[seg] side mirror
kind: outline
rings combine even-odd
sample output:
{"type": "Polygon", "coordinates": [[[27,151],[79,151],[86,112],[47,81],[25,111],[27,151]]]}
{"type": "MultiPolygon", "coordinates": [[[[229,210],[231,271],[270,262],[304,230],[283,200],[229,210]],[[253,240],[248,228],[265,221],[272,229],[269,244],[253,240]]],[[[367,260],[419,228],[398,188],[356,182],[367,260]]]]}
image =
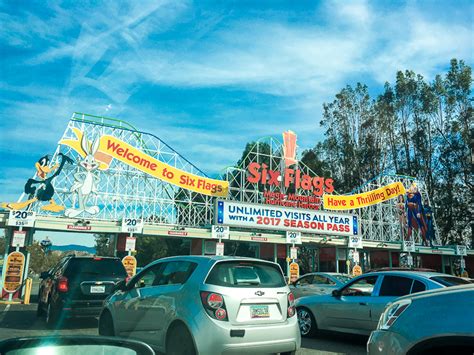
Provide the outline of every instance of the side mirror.
{"type": "Polygon", "coordinates": [[[49,277],[50,276],[49,272],[45,271],[46,272],[41,272],[40,277],[40,279],[45,279],[49,277]]]}
{"type": "Polygon", "coordinates": [[[338,298],[340,298],[342,293],[342,291],[337,289],[332,291],[332,296],[338,298]]]}

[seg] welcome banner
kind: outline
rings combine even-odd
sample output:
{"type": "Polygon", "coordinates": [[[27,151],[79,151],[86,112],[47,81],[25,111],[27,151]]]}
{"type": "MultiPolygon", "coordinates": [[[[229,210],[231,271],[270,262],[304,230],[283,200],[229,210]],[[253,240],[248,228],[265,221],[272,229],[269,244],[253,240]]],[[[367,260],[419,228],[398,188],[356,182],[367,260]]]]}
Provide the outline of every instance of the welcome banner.
{"type": "Polygon", "coordinates": [[[324,209],[331,210],[348,210],[360,208],[376,204],[390,199],[395,198],[399,195],[405,194],[405,188],[401,182],[396,182],[374,190],[363,193],[351,195],[331,195],[325,194],[323,197],[324,209]]]}
{"type": "MultiPolygon", "coordinates": [[[[156,159],[127,143],[113,136],[105,135],[100,137],[100,143],[98,151],[95,155],[96,160],[100,162],[102,170],[107,170],[112,158],[114,158],[141,171],[154,177],[175,185],[195,192],[211,196],[226,197],[228,193],[228,182],[199,176],[176,168],[168,164],[162,162],[156,159]]],[[[80,137],[82,137],[82,132],[73,132],[78,136],[78,140],[64,140],[59,143],[69,146],[74,149],[80,154],[84,156],[85,154],[80,146],[80,137]]]]}

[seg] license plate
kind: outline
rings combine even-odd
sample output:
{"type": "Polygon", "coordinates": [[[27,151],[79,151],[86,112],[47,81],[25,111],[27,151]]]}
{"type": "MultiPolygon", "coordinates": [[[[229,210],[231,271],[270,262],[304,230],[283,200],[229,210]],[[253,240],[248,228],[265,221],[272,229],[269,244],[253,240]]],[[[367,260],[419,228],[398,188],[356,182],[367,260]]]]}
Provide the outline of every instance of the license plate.
{"type": "Polygon", "coordinates": [[[268,305],[251,305],[250,308],[251,317],[252,319],[259,318],[270,318],[269,307],[268,305]]]}
{"type": "Polygon", "coordinates": [[[105,293],[105,286],[91,286],[90,291],[90,293],[105,293]]]}

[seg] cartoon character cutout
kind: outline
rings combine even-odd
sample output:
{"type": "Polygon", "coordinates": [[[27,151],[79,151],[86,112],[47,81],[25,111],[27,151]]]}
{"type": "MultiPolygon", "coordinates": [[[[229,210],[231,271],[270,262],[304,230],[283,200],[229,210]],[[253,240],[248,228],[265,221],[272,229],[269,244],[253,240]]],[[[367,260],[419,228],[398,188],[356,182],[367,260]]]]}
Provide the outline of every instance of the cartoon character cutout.
{"type": "Polygon", "coordinates": [[[56,163],[53,167],[49,167],[50,157],[46,155],[40,158],[35,164],[37,180],[33,179],[28,179],[28,180],[24,187],[24,191],[28,196],[28,200],[23,202],[2,203],[1,207],[13,210],[20,210],[26,208],[31,208],[32,204],[38,201],[50,203],[41,207],[41,210],[52,212],[61,212],[65,207],[59,205],[54,201],[53,196],[55,194],[55,190],[52,184],[53,179],[59,175],[63,168],[65,163],[73,163],[72,159],[61,153],[57,154],[61,159],[60,165],[56,163]],[[51,173],[52,175],[48,177],[51,173]]]}
{"type": "Polygon", "coordinates": [[[100,138],[95,139],[92,143],[88,141],[86,134],[83,134],[81,141],[81,146],[86,155],[79,164],[82,171],[75,173],[74,176],[75,181],[70,190],[71,192],[76,194],[78,202],[78,208],[75,208],[76,202],[75,199],[73,208],[66,209],[65,216],[73,218],[85,213],[92,215],[96,215],[101,209],[97,206],[87,206],[92,194],[97,194],[97,186],[100,180],[96,171],[99,167],[99,164],[93,155],[97,153],[100,143],[100,138]]]}
{"type": "Polygon", "coordinates": [[[435,238],[434,231],[434,225],[432,209],[430,205],[428,200],[425,200],[424,206],[423,206],[425,218],[426,223],[427,227],[426,235],[431,247],[433,247],[433,239],[435,238]]]}
{"type": "Polygon", "coordinates": [[[406,208],[407,220],[407,236],[408,240],[410,240],[412,233],[413,228],[420,230],[422,235],[423,241],[423,245],[429,245],[426,239],[426,235],[427,227],[424,218],[423,208],[421,195],[415,183],[412,186],[408,189],[405,204],[406,208]]]}
{"type": "Polygon", "coordinates": [[[401,230],[401,240],[405,240],[405,238],[407,234],[407,219],[405,205],[405,200],[404,195],[399,195],[397,201],[396,208],[399,219],[401,230]]]}

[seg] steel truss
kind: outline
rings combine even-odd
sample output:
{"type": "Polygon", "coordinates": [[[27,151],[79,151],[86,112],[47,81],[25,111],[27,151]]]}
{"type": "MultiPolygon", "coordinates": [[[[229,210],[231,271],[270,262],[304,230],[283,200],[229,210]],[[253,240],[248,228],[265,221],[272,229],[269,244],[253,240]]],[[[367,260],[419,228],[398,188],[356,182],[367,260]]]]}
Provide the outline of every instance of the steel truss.
{"type": "MultiPolygon", "coordinates": [[[[78,217],[90,219],[118,221],[124,218],[142,218],[145,223],[176,224],[187,226],[200,226],[209,224],[212,219],[213,209],[213,197],[196,193],[178,187],[148,175],[113,158],[108,169],[97,173],[100,179],[97,188],[97,193],[90,199],[90,203],[99,207],[101,211],[93,216],[84,213],[78,217]]],[[[154,135],[138,131],[126,122],[74,112],[61,139],[76,139],[74,128],[86,133],[90,141],[103,135],[111,135],[137,148],[158,160],[190,173],[205,177],[204,173],[163,141],[154,135]]],[[[82,168],[77,164],[83,159],[73,148],[58,143],[56,150],[52,158],[53,163],[60,162],[59,152],[75,160],[75,164],[65,164],[63,171],[53,181],[53,185],[56,191],[54,198],[58,204],[68,207],[76,205],[76,195],[69,190],[74,183],[74,174],[80,172],[82,168]]],[[[41,210],[40,205],[36,204],[32,207],[38,214],[57,215],[59,214],[41,210]]],[[[19,200],[27,198],[24,193],[19,200]]]]}
{"type": "MultiPolygon", "coordinates": [[[[77,218],[117,221],[123,218],[142,218],[146,224],[168,224],[186,227],[209,227],[213,222],[215,198],[187,190],[150,176],[113,158],[108,169],[96,173],[99,177],[97,192],[90,198],[90,203],[99,207],[99,212],[92,216],[85,212],[77,218]]],[[[74,112],[60,141],[77,138],[74,130],[85,132],[90,142],[103,135],[111,135],[124,141],[158,160],[174,167],[196,175],[206,177],[203,172],[159,138],[151,134],[139,131],[124,121],[74,112]]],[[[279,172],[284,176],[285,166],[281,142],[273,137],[266,137],[257,141],[236,167],[227,167],[220,178],[229,182],[229,200],[252,203],[265,203],[264,191],[292,194],[315,197],[312,191],[300,188],[279,186],[265,186],[259,183],[251,183],[247,181],[247,167],[252,163],[266,164],[267,168],[279,172]]],[[[363,239],[382,242],[401,242],[401,229],[396,207],[396,198],[376,205],[351,211],[359,215],[363,239]]],[[[63,171],[52,181],[56,192],[54,196],[56,203],[67,208],[77,204],[76,195],[70,191],[75,181],[74,174],[80,172],[82,168],[78,164],[83,158],[71,147],[58,143],[50,165],[60,162],[59,152],[75,160],[75,164],[65,164],[63,171]]],[[[416,181],[424,200],[429,198],[422,182],[410,177],[391,175],[380,175],[359,188],[356,192],[366,192],[400,180],[407,189],[416,181]]],[[[318,175],[302,162],[298,161],[292,168],[301,170],[304,174],[314,177],[318,175]]],[[[36,203],[30,207],[41,215],[59,215],[41,209],[42,204],[36,203]]],[[[439,234],[435,225],[435,235],[437,244],[441,244],[439,234]]],[[[414,235],[416,243],[421,243],[421,236],[415,231],[414,235]]],[[[311,202],[322,209],[322,198],[317,202],[311,202]]],[[[25,201],[28,197],[23,193],[18,201],[25,201]]]]}
{"type": "MultiPolygon", "coordinates": [[[[397,199],[395,198],[370,206],[352,211],[358,214],[364,239],[382,242],[402,242],[402,228],[399,217],[399,212],[397,208],[397,199]]],[[[431,203],[425,187],[424,183],[412,177],[397,175],[384,174],[376,177],[354,191],[354,193],[366,192],[377,189],[395,182],[402,182],[406,190],[415,183],[417,185],[422,197],[422,201],[428,200],[431,203]]],[[[433,215],[433,220],[435,236],[434,244],[441,245],[441,240],[436,223],[435,216],[433,215]]],[[[420,230],[414,230],[412,236],[416,244],[422,244],[422,238],[420,230]]]]}

